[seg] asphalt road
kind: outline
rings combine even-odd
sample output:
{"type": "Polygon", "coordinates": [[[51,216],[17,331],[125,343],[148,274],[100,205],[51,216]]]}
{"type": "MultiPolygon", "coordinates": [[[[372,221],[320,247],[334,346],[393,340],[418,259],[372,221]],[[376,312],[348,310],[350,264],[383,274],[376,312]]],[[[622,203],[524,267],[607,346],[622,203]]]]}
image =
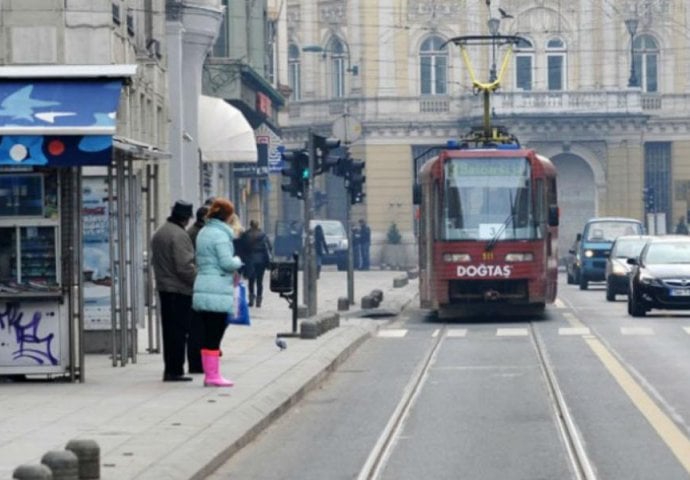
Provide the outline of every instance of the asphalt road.
{"type": "Polygon", "coordinates": [[[557,304],[550,306],[544,318],[522,319],[493,318],[450,323],[433,321],[427,312],[413,307],[391,322],[383,324],[379,335],[367,342],[322,385],[210,477],[214,479],[413,479],[557,479],[576,478],[673,480],[690,478],[690,405],[690,313],[668,315],[654,312],[640,320],[628,316],[624,296],[616,302],[606,302],[603,286],[593,284],[587,292],[566,284],[563,276],[557,304]]]}

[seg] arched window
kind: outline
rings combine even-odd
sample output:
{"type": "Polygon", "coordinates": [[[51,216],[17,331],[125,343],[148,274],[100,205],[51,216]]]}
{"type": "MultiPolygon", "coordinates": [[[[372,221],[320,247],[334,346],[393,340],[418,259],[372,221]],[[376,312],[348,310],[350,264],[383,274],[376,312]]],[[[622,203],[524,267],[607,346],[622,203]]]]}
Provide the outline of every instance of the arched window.
{"type": "Polygon", "coordinates": [[[345,79],[347,55],[347,51],[342,41],[337,38],[332,38],[328,45],[327,51],[330,55],[331,96],[334,98],[341,98],[345,96],[345,79]]]}
{"type": "Polygon", "coordinates": [[[648,92],[658,92],[658,65],[659,49],[657,43],[654,38],[649,35],[640,35],[635,38],[633,42],[633,64],[636,80],[634,86],[642,87],[642,90],[648,92]]]}
{"type": "Polygon", "coordinates": [[[533,86],[534,45],[526,39],[520,39],[515,48],[515,84],[517,90],[531,91],[533,86]]]}
{"type": "Polygon", "coordinates": [[[566,79],[565,75],[566,69],[566,50],[565,43],[559,38],[549,39],[546,45],[547,73],[547,88],[551,91],[556,91],[565,90],[566,86],[566,79]]]}
{"type": "Polygon", "coordinates": [[[421,95],[443,95],[447,94],[447,80],[448,58],[447,46],[442,46],[445,42],[441,37],[433,36],[426,39],[422,44],[420,48],[420,73],[421,95]]]}
{"type": "Polygon", "coordinates": [[[294,44],[290,44],[288,48],[288,83],[292,91],[290,98],[292,100],[300,100],[301,96],[301,77],[300,54],[299,48],[294,44]]]}

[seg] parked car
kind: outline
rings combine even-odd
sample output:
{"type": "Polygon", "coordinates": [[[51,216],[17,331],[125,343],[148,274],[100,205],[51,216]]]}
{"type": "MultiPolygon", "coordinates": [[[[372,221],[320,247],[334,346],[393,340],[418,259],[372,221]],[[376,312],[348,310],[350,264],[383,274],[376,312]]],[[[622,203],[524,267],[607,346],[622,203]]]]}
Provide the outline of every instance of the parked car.
{"type": "Polygon", "coordinates": [[[650,309],[666,309],[671,310],[690,309],[690,236],[670,235],[650,238],[643,248],[638,258],[631,258],[626,261],[634,267],[630,279],[628,301],[628,313],[634,317],[643,317],[650,309]]]}
{"type": "Polygon", "coordinates": [[[627,295],[629,290],[630,276],[632,266],[627,263],[628,258],[637,258],[645,244],[652,237],[641,235],[628,236],[624,235],[617,238],[612,245],[610,254],[606,262],[606,297],[607,301],[614,301],[617,294],[627,295]]]}
{"type": "Polygon", "coordinates": [[[581,239],[581,233],[578,233],[574,242],[568,252],[568,254],[565,259],[565,264],[567,276],[567,284],[579,284],[579,278],[580,262],[579,253],[579,246],[581,239]]]}
{"type": "Polygon", "coordinates": [[[596,217],[587,221],[583,230],[579,250],[580,267],[579,272],[579,286],[581,290],[586,290],[590,281],[605,281],[606,260],[609,255],[613,241],[620,235],[640,235],[644,233],[642,223],[637,219],[618,217],[596,217]]]}

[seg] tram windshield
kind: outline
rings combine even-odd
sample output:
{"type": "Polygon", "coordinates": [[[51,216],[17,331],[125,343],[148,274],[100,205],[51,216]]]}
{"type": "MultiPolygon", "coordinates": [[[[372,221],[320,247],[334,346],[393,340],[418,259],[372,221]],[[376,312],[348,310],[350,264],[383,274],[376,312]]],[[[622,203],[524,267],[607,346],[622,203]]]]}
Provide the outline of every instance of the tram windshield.
{"type": "Polygon", "coordinates": [[[531,191],[530,166],[526,158],[457,158],[449,159],[445,164],[445,186],[442,198],[443,220],[441,224],[440,238],[446,240],[486,240],[493,241],[518,239],[525,240],[541,238],[541,230],[534,218],[534,209],[531,191]]]}

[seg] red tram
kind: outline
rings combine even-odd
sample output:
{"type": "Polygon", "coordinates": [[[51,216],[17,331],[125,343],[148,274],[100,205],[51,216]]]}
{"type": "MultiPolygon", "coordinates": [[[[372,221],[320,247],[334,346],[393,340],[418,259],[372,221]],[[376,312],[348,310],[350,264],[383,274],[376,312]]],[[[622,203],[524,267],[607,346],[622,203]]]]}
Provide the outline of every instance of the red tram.
{"type": "Polygon", "coordinates": [[[522,148],[513,137],[498,135],[493,143],[477,143],[473,149],[468,142],[455,147],[449,146],[423,165],[419,173],[419,184],[415,192],[415,201],[419,206],[419,228],[420,302],[422,307],[434,310],[441,319],[488,313],[515,314],[539,313],[556,298],[558,257],[557,246],[559,214],[558,210],[556,170],[551,161],[532,150],[522,148]]]}

